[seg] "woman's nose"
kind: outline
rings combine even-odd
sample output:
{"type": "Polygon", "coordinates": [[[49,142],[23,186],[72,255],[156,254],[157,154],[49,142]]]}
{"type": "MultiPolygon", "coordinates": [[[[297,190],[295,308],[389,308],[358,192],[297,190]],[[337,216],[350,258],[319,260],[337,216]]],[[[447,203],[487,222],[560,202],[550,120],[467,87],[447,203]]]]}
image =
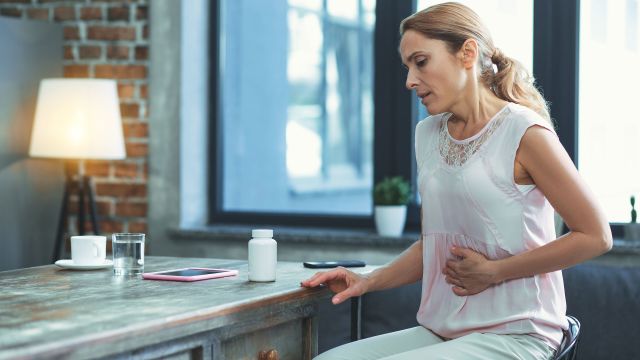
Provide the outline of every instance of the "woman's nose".
{"type": "Polygon", "coordinates": [[[412,90],[418,86],[418,82],[416,78],[413,76],[412,75],[410,70],[407,74],[406,84],[405,84],[407,89],[410,90],[412,90]]]}

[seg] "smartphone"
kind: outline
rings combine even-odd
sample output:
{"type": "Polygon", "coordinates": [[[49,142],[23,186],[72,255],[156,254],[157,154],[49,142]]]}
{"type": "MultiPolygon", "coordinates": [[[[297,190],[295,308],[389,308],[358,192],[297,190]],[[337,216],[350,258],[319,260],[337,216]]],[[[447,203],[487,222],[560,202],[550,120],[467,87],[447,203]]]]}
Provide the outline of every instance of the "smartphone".
{"type": "Polygon", "coordinates": [[[339,266],[346,267],[362,267],[366,266],[365,262],[357,260],[340,260],[336,261],[311,261],[303,262],[303,266],[307,268],[334,268],[339,266]]]}
{"type": "Polygon", "coordinates": [[[180,281],[184,281],[188,282],[202,280],[225,277],[238,275],[238,270],[202,268],[184,268],[182,269],[177,269],[157,272],[145,273],[142,274],[143,279],[158,280],[180,281]]]}

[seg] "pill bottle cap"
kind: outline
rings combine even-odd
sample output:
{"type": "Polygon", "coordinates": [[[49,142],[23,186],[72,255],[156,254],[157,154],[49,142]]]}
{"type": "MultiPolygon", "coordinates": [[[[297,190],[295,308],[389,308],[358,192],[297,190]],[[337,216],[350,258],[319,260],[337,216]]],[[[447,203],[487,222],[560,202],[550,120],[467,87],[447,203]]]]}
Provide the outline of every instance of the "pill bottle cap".
{"type": "Polygon", "coordinates": [[[273,230],[271,229],[256,229],[252,230],[252,237],[255,238],[272,238],[273,236],[273,230]]]}

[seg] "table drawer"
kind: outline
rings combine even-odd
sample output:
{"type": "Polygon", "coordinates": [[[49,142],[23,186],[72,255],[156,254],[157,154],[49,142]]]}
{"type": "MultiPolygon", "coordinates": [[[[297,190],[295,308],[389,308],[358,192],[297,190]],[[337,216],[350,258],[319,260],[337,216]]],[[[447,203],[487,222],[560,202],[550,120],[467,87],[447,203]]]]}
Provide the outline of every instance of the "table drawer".
{"type": "Polygon", "coordinates": [[[226,341],[221,344],[221,352],[226,360],[257,360],[261,351],[277,350],[278,356],[278,360],[299,360],[304,358],[304,344],[303,319],[298,319],[293,321],[287,322],[268,328],[246,334],[239,335],[226,341]]]}

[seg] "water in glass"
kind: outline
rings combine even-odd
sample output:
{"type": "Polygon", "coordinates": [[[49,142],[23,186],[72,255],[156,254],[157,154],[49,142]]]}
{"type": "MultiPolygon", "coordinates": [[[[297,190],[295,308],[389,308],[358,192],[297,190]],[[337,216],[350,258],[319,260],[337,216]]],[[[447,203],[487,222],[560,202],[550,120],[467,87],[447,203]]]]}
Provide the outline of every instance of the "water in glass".
{"type": "Polygon", "coordinates": [[[113,254],[113,267],[115,275],[137,275],[142,273],[144,268],[144,234],[114,234],[112,238],[113,254]]]}

